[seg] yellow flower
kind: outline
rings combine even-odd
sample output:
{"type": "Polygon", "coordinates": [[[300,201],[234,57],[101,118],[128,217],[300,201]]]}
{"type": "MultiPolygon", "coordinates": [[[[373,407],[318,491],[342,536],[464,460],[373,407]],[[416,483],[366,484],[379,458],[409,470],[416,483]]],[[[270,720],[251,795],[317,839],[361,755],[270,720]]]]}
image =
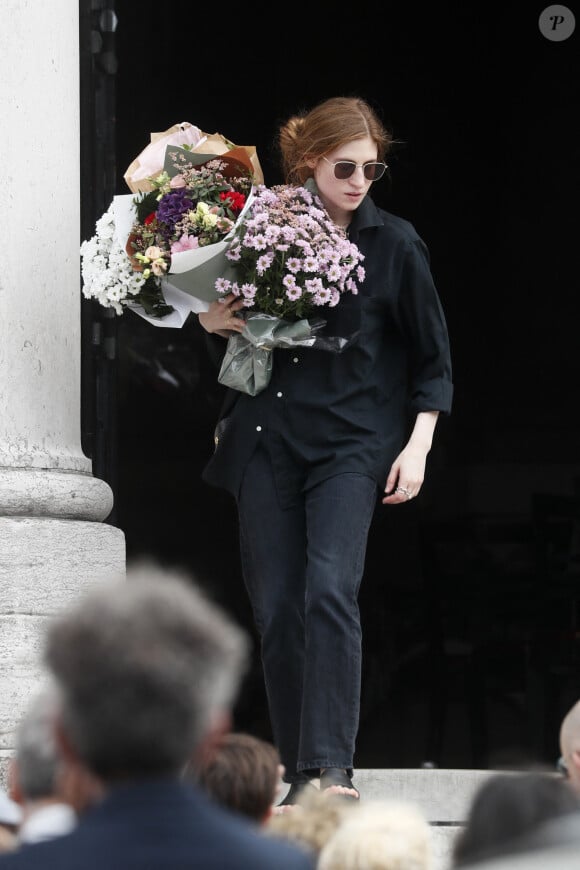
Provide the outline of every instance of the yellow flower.
{"type": "Polygon", "coordinates": [[[218,215],[215,214],[206,203],[201,202],[197,204],[196,213],[196,223],[202,226],[202,228],[211,230],[216,226],[218,219],[218,215]]]}
{"type": "Polygon", "coordinates": [[[218,221],[218,216],[211,213],[209,213],[204,216],[203,221],[203,227],[206,229],[213,229],[216,225],[218,221]]]}

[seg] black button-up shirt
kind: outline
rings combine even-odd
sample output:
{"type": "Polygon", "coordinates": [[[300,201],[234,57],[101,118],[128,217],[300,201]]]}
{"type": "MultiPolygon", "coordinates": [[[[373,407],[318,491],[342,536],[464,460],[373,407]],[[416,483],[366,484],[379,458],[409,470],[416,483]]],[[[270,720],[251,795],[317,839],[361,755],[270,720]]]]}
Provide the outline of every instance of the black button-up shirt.
{"type": "Polygon", "coordinates": [[[430,271],[428,249],[410,222],[376,207],[368,195],[354,214],[348,235],[364,254],[365,280],[357,295],[345,293],[336,307],[318,309],[326,323],[322,334],[351,338],[341,352],[307,348],[275,349],[272,376],[268,387],[254,397],[229,389],[217,430],[216,450],[203,472],[203,479],[237,495],[245,467],[257,444],[262,441],[272,456],[279,488],[290,495],[307,481],[309,486],[337,473],[357,472],[369,475],[383,487],[391,464],[403,445],[408,426],[418,412],[433,410],[450,413],[453,394],[449,340],[443,309],[430,271]]]}

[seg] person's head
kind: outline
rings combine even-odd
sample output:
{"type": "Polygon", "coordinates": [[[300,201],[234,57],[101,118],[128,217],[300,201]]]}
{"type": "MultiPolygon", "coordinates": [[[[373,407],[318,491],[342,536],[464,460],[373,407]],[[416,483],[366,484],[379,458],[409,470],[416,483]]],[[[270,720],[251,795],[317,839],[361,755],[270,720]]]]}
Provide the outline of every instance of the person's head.
{"type": "Polygon", "coordinates": [[[314,178],[322,201],[333,218],[354,210],[360,203],[372,184],[384,171],[383,167],[394,139],[369,103],[358,97],[334,97],[320,103],[309,111],[292,116],[279,128],[278,141],[284,174],[288,182],[303,185],[310,176],[314,178]]]}
{"type": "Polygon", "coordinates": [[[562,779],[550,773],[539,771],[529,771],[520,773],[500,773],[492,775],[478,789],[472,801],[465,825],[453,846],[453,865],[459,867],[511,852],[524,851],[532,842],[531,838],[543,824],[566,815],[579,812],[580,805],[576,796],[562,779]]]}
{"type": "Polygon", "coordinates": [[[10,772],[10,792],[13,799],[23,806],[41,801],[58,799],[59,775],[62,761],[56,738],[55,722],[58,705],[56,688],[51,682],[47,682],[32,698],[20,721],[16,734],[16,744],[10,772]]]}
{"type": "Polygon", "coordinates": [[[569,785],[580,795],[580,700],[571,707],[561,722],[559,739],[561,759],[569,785]]]}
{"type": "Polygon", "coordinates": [[[338,827],[320,852],[317,870],[429,870],[433,858],[430,825],[419,808],[410,802],[377,799],[362,803],[359,808],[338,827]]]}
{"type": "Polygon", "coordinates": [[[143,563],[128,567],[126,580],[100,583],[52,621],[47,630],[44,659],[59,688],[59,734],[64,752],[77,758],[104,782],[164,775],[180,775],[191,756],[216,729],[229,727],[231,710],[249,656],[249,638],[185,575],[143,563]]]}
{"type": "Polygon", "coordinates": [[[63,756],[56,733],[56,725],[59,709],[59,691],[53,680],[48,679],[43,686],[31,699],[18,726],[15,751],[9,770],[10,795],[22,808],[24,820],[35,813],[38,808],[49,803],[67,804],[78,815],[102,795],[102,785],[74,760],[63,756]]]}
{"type": "Polygon", "coordinates": [[[202,787],[206,794],[219,804],[248,817],[261,824],[269,817],[277,794],[282,768],[278,751],[271,743],[246,733],[231,732],[224,735],[204,758],[189,768],[188,775],[202,787]]]}

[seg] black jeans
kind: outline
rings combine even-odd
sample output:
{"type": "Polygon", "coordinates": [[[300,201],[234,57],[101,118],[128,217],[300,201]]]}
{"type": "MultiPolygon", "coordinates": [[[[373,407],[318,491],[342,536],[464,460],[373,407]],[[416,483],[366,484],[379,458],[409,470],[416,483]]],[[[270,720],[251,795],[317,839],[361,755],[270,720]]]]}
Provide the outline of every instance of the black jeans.
{"type": "Polygon", "coordinates": [[[359,723],[361,676],[361,631],[358,595],[363,570],[368,532],[377,499],[377,485],[368,475],[342,472],[308,489],[307,475],[305,489],[290,507],[281,507],[268,453],[259,447],[246,470],[238,502],[242,567],[260,639],[266,691],[274,740],[286,769],[286,782],[300,780],[303,771],[329,767],[344,768],[352,772],[356,736],[359,723]]]}

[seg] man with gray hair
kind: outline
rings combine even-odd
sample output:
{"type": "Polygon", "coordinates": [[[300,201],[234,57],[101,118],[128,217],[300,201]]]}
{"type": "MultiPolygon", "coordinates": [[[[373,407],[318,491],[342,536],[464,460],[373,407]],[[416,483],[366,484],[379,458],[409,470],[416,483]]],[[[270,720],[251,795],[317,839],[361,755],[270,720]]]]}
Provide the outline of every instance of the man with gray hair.
{"type": "Polygon", "coordinates": [[[22,807],[22,820],[18,830],[19,843],[37,842],[69,832],[76,824],[76,815],[72,806],[65,800],[61,791],[61,779],[62,763],[55,732],[56,698],[55,687],[48,682],[33,698],[20,723],[16,738],[16,752],[9,769],[10,797],[22,807]]]}
{"type": "Polygon", "coordinates": [[[191,758],[208,751],[215,740],[231,726],[231,712],[249,659],[249,637],[186,576],[143,563],[128,570],[125,582],[105,582],[87,593],[48,625],[43,658],[58,687],[57,739],[64,758],[80,764],[102,784],[103,796],[81,814],[72,832],[41,843],[21,846],[16,852],[0,857],[0,870],[36,868],[106,870],[189,870],[195,868],[230,870],[313,870],[313,860],[298,848],[275,841],[244,820],[211,803],[197,787],[184,779],[184,771],[191,758]]]}

